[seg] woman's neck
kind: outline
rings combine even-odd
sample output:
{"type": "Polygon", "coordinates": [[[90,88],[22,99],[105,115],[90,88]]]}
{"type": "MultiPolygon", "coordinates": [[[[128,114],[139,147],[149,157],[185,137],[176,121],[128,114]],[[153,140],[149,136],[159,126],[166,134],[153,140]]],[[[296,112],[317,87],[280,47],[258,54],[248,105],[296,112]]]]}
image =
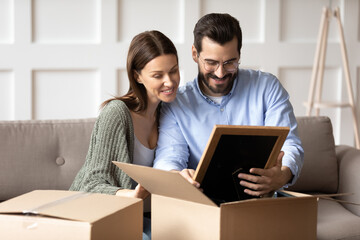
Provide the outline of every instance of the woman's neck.
{"type": "Polygon", "coordinates": [[[140,116],[141,115],[146,118],[150,120],[151,118],[152,120],[155,116],[155,120],[157,115],[157,110],[160,103],[158,100],[154,102],[149,99],[148,98],[147,106],[148,107],[144,110],[140,112],[140,116]]]}
{"type": "Polygon", "coordinates": [[[138,113],[140,115],[145,118],[149,120],[156,119],[157,115],[157,112],[158,104],[154,105],[156,104],[151,104],[149,103],[147,107],[148,108],[138,113]]]}
{"type": "Polygon", "coordinates": [[[145,146],[150,149],[152,149],[156,147],[157,140],[158,136],[158,133],[157,128],[158,130],[157,112],[158,104],[160,103],[155,104],[148,101],[148,104],[146,110],[140,112],[134,113],[136,112],[131,112],[134,128],[135,134],[139,141],[145,146]]]}

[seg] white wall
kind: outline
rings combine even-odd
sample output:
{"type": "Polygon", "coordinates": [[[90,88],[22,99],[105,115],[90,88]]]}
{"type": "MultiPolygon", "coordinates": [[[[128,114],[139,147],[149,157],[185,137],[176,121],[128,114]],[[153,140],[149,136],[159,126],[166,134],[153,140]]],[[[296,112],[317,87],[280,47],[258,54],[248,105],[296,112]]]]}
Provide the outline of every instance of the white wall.
{"type": "MultiPolygon", "coordinates": [[[[100,103],[111,96],[126,93],[128,86],[126,72],[126,55],[130,40],[136,34],[145,30],[157,29],[163,32],[173,40],[179,52],[182,83],[192,80],[197,75],[197,68],[191,58],[192,31],[195,23],[203,15],[210,12],[227,12],[239,19],[243,30],[244,40],[241,62],[241,67],[261,69],[277,75],[289,93],[297,116],[305,115],[306,110],[302,103],[307,100],[322,7],[329,4],[329,0],[150,0],[0,0],[0,120],[83,118],[96,117],[100,103]]],[[[356,101],[359,105],[360,77],[360,4],[358,0],[332,0],[333,7],[340,6],[344,27],[350,65],[350,71],[356,101]]],[[[324,100],[347,101],[346,87],[343,74],[338,32],[333,20],[330,27],[323,96],[324,100]]],[[[351,113],[349,108],[341,109],[323,109],[320,114],[330,116],[333,122],[337,143],[354,145],[351,113]]]]}

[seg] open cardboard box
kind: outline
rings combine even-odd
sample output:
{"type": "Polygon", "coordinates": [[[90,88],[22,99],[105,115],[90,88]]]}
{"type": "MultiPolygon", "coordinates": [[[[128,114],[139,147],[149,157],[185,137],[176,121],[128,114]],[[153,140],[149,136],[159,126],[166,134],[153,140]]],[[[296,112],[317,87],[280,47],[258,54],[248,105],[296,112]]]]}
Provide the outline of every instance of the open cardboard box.
{"type": "Polygon", "coordinates": [[[121,197],[102,194],[52,190],[36,190],[1,203],[0,204],[0,239],[61,239],[133,239],[142,239],[143,212],[143,204],[141,199],[121,197]]]}
{"type": "Polygon", "coordinates": [[[178,172],[165,171],[143,166],[113,162],[120,168],[149,191],[152,195],[152,239],[184,239],[188,240],[209,239],[297,239],[316,239],[317,217],[317,198],[305,194],[286,192],[287,197],[254,199],[225,203],[218,206],[200,191],[186,180],[178,172]]]}

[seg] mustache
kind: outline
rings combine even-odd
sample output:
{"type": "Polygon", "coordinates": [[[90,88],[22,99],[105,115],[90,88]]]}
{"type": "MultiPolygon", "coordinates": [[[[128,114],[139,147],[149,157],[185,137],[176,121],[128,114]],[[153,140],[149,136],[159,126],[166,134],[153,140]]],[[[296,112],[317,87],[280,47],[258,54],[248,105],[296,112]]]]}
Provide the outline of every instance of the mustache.
{"type": "Polygon", "coordinates": [[[208,73],[207,76],[208,77],[212,78],[216,80],[221,80],[231,77],[232,74],[227,74],[221,78],[217,77],[217,76],[210,73],[208,73]]]}

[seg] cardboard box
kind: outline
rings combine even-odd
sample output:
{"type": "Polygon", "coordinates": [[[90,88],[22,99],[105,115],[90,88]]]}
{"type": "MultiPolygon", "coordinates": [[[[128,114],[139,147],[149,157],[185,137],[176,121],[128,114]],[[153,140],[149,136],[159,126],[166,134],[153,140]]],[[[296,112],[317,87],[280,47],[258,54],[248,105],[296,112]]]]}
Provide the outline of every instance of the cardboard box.
{"type": "Polygon", "coordinates": [[[221,204],[219,207],[200,191],[186,180],[179,173],[160,170],[142,166],[113,162],[135,180],[152,193],[152,240],[167,239],[184,239],[188,240],[209,239],[297,239],[316,239],[317,217],[317,198],[304,194],[294,193],[288,197],[252,199],[221,204]]]}
{"type": "Polygon", "coordinates": [[[36,190],[4,202],[0,204],[0,239],[37,239],[110,239],[142,239],[143,209],[143,204],[141,199],[121,197],[102,194],[76,192],[70,191],[43,190],[36,190]]]}

